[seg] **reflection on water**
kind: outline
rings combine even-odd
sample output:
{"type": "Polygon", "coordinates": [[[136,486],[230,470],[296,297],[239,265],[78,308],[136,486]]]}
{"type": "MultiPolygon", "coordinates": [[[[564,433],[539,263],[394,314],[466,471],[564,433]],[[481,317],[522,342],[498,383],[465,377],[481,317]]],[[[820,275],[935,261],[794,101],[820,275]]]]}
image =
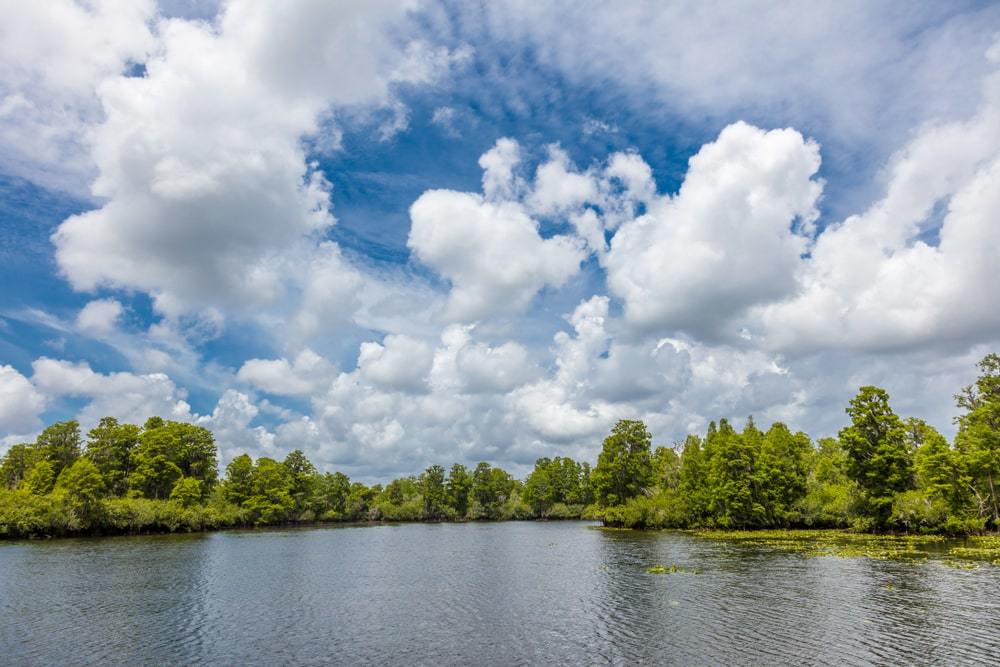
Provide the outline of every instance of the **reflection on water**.
{"type": "Polygon", "coordinates": [[[851,558],[816,558],[672,533],[604,532],[577,522],[383,526],[0,544],[0,661],[4,664],[487,664],[925,664],[994,663],[1000,655],[1000,567],[957,571],[934,562],[912,563],[851,558]],[[648,574],[645,568],[660,563],[698,569],[700,573],[648,574]]]}

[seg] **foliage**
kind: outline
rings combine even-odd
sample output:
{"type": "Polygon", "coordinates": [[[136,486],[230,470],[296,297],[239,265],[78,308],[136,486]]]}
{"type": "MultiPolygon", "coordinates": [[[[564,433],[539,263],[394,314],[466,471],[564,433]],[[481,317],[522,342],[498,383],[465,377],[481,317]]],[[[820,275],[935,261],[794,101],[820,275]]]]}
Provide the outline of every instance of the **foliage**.
{"type": "Polygon", "coordinates": [[[643,422],[635,420],[621,420],[616,424],[611,433],[604,441],[597,465],[592,472],[591,481],[598,504],[603,507],[619,505],[647,490],[653,484],[653,471],[650,453],[651,437],[643,422]]]}
{"type": "Polygon", "coordinates": [[[806,435],[777,422],[762,432],[750,418],[739,432],[725,418],[709,424],[704,436],[690,435],[681,443],[652,450],[652,438],[642,421],[621,420],[604,441],[595,468],[567,457],[541,457],[523,482],[486,461],[470,470],[461,464],[429,466],[423,473],[369,486],[338,472],[320,472],[300,449],[279,460],[239,455],[226,465],[222,482],[217,481],[217,450],[212,433],[198,426],[152,417],[141,427],[106,417],[90,430],[82,453],[79,425],[72,421],[49,425],[34,442],[12,445],[0,461],[0,537],[36,537],[81,534],[165,532],[319,521],[437,521],[450,520],[595,519],[614,527],[763,529],[812,527],[970,535],[1000,526],[1000,358],[990,354],[979,364],[980,378],[959,394],[958,434],[954,445],[921,419],[902,419],[891,410],[888,393],[878,387],[864,386],[846,408],[850,420],[836,438],[820,438],[814,445],[806,435]]]}
{"type": "Polygon", "coordinates": [[[902,420],[893,412],[889,404],[889,395],[885,390],[871,386],[863,386],[856,397],[852,399],[846,411],[851,419],[851,424],[841,430],[839,436],[847,457],[847,473],[863,492],[863,499],[867,506],[866,514],[872,521],[875,528],[885,528],[889,520],[895,495],[913,488],[914,482],[911,452],[902,420]]]}

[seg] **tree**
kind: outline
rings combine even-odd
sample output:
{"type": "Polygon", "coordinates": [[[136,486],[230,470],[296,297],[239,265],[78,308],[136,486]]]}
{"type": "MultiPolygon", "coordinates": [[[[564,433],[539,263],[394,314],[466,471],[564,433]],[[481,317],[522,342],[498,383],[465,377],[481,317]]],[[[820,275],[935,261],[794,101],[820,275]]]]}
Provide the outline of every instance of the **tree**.
{"type": "Polygon", "coordinates": [[[101,507],[100,502],[106,490],[102,476],[96,466],[86,458],[80,458],[60,472],[54,489],[65,494],[72,510],[83,526],[88,527],[96,521],[100,514],[101,507]]]}
{"type": "Polygon", "coordinates": [[[628,500],[646,491],[653,484],[653,471],[650,453],[651,445],[651,437],[644,423],[637,420],[621,420],[616,424],[611,433],[604,441],[597,465],[590,477],[598,503],[602,507],[609,507],[623,504],[628,500]]]}
{"type": "Polygon", "coordinates": [[[975,383],[964,388],[956,397],[957,403],[966,412],[957,418],[959,428],[956,437],[956,444],[970,479],[969,488],[977,500],[979,514],[989,519],[995,527],[1000,526],[1000,355],[991,352],[978,363],[980,374],[975,383]]]}
{"type": "Polygon", "coordinates": [[[794,506],[806,495],[809,468],[809,458],[812,451],[812,445],[808,436],[801,432],[793,434],[783,423],[775,422],[763,437],[757,463],[757,487],[759,491],[759,501],[763,509],[762,525],[771,526],[788,525],[794,506]]]}
{"type": "Polygon", "coordinates": [[[449,501],[449,504],[455,509],[458,516],[463,517],[467,514],[469,506],[469,499],[472,487],[472,477],[464,465],[456,463],[450,468],[446,484],[449,501]]]}
{"type": "Polygon", "coordinates": [[[681,460],[674,448],[665,447],[657,447],[653,454],[653,462],[654,478],[656,485],[662,489],[674,489],[678,487],[680,479],[681,460]]]}
{"type": "Polygon", "coordinates": [[[125,494],[129,487],[129,478],[133,465],[133,453],[139,442],[140,431],[137,426],[130,424],[120,424],[114,417],[105,417],[100,420],[99,424],[88,433],[88,440],[85,454],[97,467],[101,473],[109,492],[113,495],[120,496],[125,494]]]}
{"type": "Polygon", "coordinates": [[[152,499],[164,499],[168,498],[177,480],[184,476],[183,471],[163,454],[144,453],[138,457],[138,465],[130,477],[130,486],[133,491],[144,497],[152,499]]]}
{"type": "Polygon", "coordinates": [[[317,485],[314,500],[316,515],[321,518],[325,513],[332,512],[335,516],[340,517],[344,515],[351,485],[349,478],[341,472],[324,474],[317,485]]]}
{"type": "Polygon", "coordinates": [[[426,469],[420,480],[420,485],[423,498],[423,515],[425,519],[438,520],[448,517],[447,491],[445,485],[445,469],[440,465],[432,465],[426,469]]]}
{"type": "MultiPolygon", "coordinates": [[[[684,505],[684,514],[689,524],[697,524],[708,515],[708,498],[705,485],[707,470],[701,439],[695,435],[690,435],[686,438],[682,451],[678,485],[681,501],[684,505]]],[[[714,422],[710,433],[714,432],[714,422]]]]}
{"type": "Polygon", "coordinates": [[[191,477],[181,477],[174,485],[170,495],[170,500],[174,501],[185,507],[190,507],[200,502],[202,495],[202,481],[191,477]]]}
{"type": "Polygon", "coordinates": [[[946,502],[952,513],[959,513],[968,505],[970,479],[964,469],[964,462],[959,452],[951,447],[946,439],[935,429],[922,420],[912,418],[906,421],[906,428],[911,450],[914,451],[914,464],[917,488],[931,496],[939,498],[946,502]]]}
{"type": "Polygon", "coordinates": [[[225,498],[234,504],[241,505],[252,495],[253,471],[253,462],[250,456],[245,454],[236,457],[227,465],[223,491],[225,498]]]}
{"type": "Polygon", "coordinates": [[[22,487],[34,495],[44,495],[52,491],[56,479],[55,476],[53,466],[48,460],[42,459],[36,463],[24,478],[22,487]]]}
{"type": "Polygon", "coordinates": [[[310,500],[314,493],[318,475],[316,469],[301,450],[296,449],[289,453],[283,463],[289,473],[292,484],[291,494],[295,504],[295,511],[300,514],[307,509],[310,500]]]}
{"type": "Polygon", "coordinates": [[[48,427],[37,437],[36,446],[43,451],[45,456],[52,464],[54,473],[58,476],[63,470],[79,458],[81,451],[81,438],[78,421],[72,420],[71,421],[59,422],[48,427]]]}
{"type": "Polygon", "coordinates": [[[847,475],[847,456],[839,440],[832,438],[820,438],[817,443],[817,448],[809,453],[807,463],[806,493],[796,504],[796,511],[805,524],[811,526],[842,526],[846,524],[852,510],[853,502],[857,494],[857,487],[847,475]]]}
{"type": "Polygon", "coordinates": [[[203,495],[209,492],[217,480],[217,452],[212,433],[205,428],[181,422],[165,421],[159,418],[150,418],[144,427],[133,457],[134,473],[130,477],[129,487],[149,498],[166,498],[179,477],[192,477],[201,481],[203,495]]]}
{"type": "Polygon", "coordinates": [[[763,436],[750,418],[742,434],[736,432],[725,419],[720,420],[719,429],[705,440],[712,454],[708,462],[706,479],[710,504],[710,514],[720,526],[745,528],[762,524],[764,511],[759,499],[759,493],[756,487],[756,465],[763,436]]]}
{"type": "Polygon", "coordinates": [[[536,515],[543,515],[552,504],[552,481],[550,471],[551,459],[545,457],[536,460],[534,468],[525,482],[524,499],[529,504],[536,515]]]}
{"type": "Polygon", "coordinates": [[[267,524],[286,520],[295,507],[295,502],[291,495],[292,481],[287,469],[284,465],[270,458],[262,457],[257,460],[252,474],[251,495],[243,503],[243,507],[248,510],[254,523],[267,524]]]}
{"type": "Polygon", "coordinates": [[[488,462],[480,462],[473,471],[471,495],[474,502],[470,512],[474,518],[495,519],[499,518],[502,505],[507,501],[515,484],[513,478],[503,469],[492,467],[488,462]]]}
{"type": "Polygon", "coordinates": [[[889,519],[895,494],[911,489],[913,485],[912,457],[902,421],[892,410],[889,404],[889,395],[885,390],[872,386],[863,386],[846,410],[853,423],[839,431],[839,437],[847,456],[847,474],[863,491],[868,515],[876,528],[885,528],[889,519]]]}
{"type": "Polygon", "coordinates": [[[44,452],[33,443],[14,444],[0,461],[0,485],[10,489],[16,488],[25,478],[28,473],[44,456],[44,452]]]}

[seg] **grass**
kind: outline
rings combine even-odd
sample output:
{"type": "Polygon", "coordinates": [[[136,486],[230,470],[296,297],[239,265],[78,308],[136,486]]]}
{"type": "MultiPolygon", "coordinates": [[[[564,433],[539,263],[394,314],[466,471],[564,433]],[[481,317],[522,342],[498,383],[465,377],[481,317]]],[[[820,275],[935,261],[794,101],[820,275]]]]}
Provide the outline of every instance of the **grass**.
{"type": "Polygon", "coordinates": [[[681,566],[674,564],[667,566],[658,564],[647,568],[646,572],[652,574],[675,574],[679,573],[700,574],[700,570],[681,566]]]}
{"type": "Polygon", "coordinates": [[[939,561],[948,566],[964,569],[973,569],[986,565],[1000,565],[1000,535],[976,536],[959,539],[930,535],[881,535],[858,533],[841,530],[764,530],[750,531],[695,530],[686,532],[699,538],[727,542],[748,547],[773,549],[801,555],[805,557],[824,557],[863,558],[917,562],[931,560],[939,561]]]}

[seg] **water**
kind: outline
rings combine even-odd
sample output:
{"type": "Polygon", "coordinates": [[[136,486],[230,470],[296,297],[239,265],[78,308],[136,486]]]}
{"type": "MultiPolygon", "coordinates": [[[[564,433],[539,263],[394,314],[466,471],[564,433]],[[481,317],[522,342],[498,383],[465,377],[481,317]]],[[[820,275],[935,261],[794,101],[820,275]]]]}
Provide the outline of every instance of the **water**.
{"type": "Polygon", "coordinates": [[[0,544],[0,663],[5,665],[340,664],[638,664],[979,664],[1000,662],[1000,566],[963,571],[932,562],[918,564],[853,558],[814,558],[672,533],[605,532],[574,522],[352,527],[0,544]],[[648,575],[645,568],[658,563],[699,568],[701,574],[648,575]]]}

